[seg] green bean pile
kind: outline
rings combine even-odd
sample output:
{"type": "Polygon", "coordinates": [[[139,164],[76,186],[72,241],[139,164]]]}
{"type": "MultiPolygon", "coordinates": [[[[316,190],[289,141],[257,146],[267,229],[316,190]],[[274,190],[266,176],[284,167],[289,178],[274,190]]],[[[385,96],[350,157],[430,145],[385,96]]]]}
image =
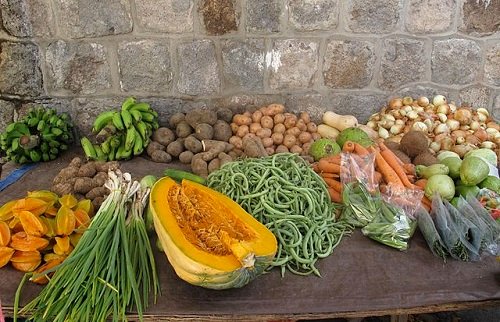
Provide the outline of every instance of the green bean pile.
{"type": "Polygon", "coordinates": [[[249,158],[227,163],[209,175],[207,179],[208,186],[226,195],[239,204],[274,233],[278,241],[278,251],[270,267],[280,267],[282,277],[287,269],[294,274],[303,275],[308,275],[313,273],[320,276],[320,272],[315,265],[318,259],[326,257],[332,253],[346,231],[346,225],[335,220],[335,205],[331,203],[325,182],[311,168],[307,162],[297,155],[289,153],[280,153],[269,157],[259,158],[249,158]]]}

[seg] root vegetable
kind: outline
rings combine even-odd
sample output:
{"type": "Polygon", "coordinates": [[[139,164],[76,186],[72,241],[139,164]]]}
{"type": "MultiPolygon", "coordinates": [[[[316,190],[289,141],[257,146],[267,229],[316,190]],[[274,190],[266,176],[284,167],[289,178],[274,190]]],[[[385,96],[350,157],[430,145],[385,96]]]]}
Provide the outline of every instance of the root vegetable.
{"type": "Polygon", "coordinates": [[[163,145],[163,146],[167,146],[176,139],[176,135],[175,134],[171,129],[165,127],[161,127],[154,131],[152,136],[152,140],[157,142],[163,145]]]}
{"type": "Polygon", "coordinates": [[[194,156],[194,153],[188,150],[189,151],[183,151],[179,156],[179,161],[184,164],[190,164],[193,156],[194,156]]]}
{"type": "Polygon", "coordinates": [[[307,130],[309,133],[313,133],[317,132],[318,128],[317,124],[313,122],[309,122],[311,123],[307,123],[307,130]]]}
{"type": "Polygon", "coordinates": [[[243,141],[243,151],[246,156],[251,157],[259,157],[268,156],[268,155],[262,142],[259,138],[245,138],[243,141]]]}
{"type": "Polygon", "coordinates": [[[98,197],[102,197],[106,196],[109,192],[110,191],[106,188],[102,186],[98,186],[100,187],[95,187],[85,194],[85,198],[92,200],[98,197]]]}
{"type": "Polygon", "coordinates": [[[298,119],[296,123],[296,127],[301,131],[307,131],[307,126],[305,122],[301,119],[298,119]]]}
{"type": "Polygon", "coordinates": [[[214,130],[212,126],[207,123],[200,123],[196,126],[194,136],[200,140],[211,139],[213,139],[214,134],[214,130]]]}
{"type": "Polygon", "coordinates": [[[294,127],[290,128],[285,131],[285,135],[290,134],[288,135],[293,135],[294,137],[298,137],[301,132],[301,130],[297,127],[294,127]]]}
{"type": "Polygon", "coordinates": [[[303,120],[306,124],[308,124],[312,121],[311,120],[310,116],[308,112],[301,112],[299,118],[299,119],[303,120]]]}
{"type": "Polygon", "coordinates": [[[82,165],[79,169],[77,175],[79,177],[93,177],[97,172],[95,164],[95,162],[91,161],[82,165]]]}
{"type": "Polygon", "coordinates": [[[268,128],[262,128],[256,132],[256,136],[262,139],[264,138],[271,137],[272,133],[272,130],[268,128]]]}
{"type": "Polygon", "coordinates": [[[276,132],[271,135],[271,139],[272,138],[274,144],[277,145],[278,145],[282,144],[284,137],[283,133],[278,133],[276,132]]]}
{"type": "Polygon", "coordinates": [[[285,125],[280,123],[281,124],[276,124],[273,129],[273,132],[276,133],[283,133],[287,130],[286,129],[285,125]]]}
{"type": "Polygon", "coordinates": [[[232,121],[233,115],[234,114],[232,110],[228,108],[219,108],[216,113],[218,119],[221,120],[226,121],[224,122],[229,123],[232,121]]]}
{"type": "Polygon", "coordinates": [[[101,196],[103,197],[98,197],[92,200],[92,202],[94,209],[97,209],[101,206],[105,199],[105,197],[101,196]]]}
{"type": "Polygon", "coordinates": [[[94,178],[86,177],[81,177],[76,179],[74,184],[73,187],[73,191],[76,193],[86,194],[87,193],[94,188],[97,187],[96,182],[92,179],[94,178]]]}
{"type": "Polygon", "coordinates": [[[285,121],[285,117],[284,114],[280,113],[276,114],[273,118],[273,120],[274,124],[281,124],[285,121]]]}
{"type": "Polygon", "coordinates": [[[243,147],[242,140],[243,139],[237,136],[233,136],[229,139],[229,143],[233,145],[236,149],[242,149],[243,147]]]}
{"type": "Polygon", "coordinates": [[[231,124],[230,122],[230,127],[233,134],[236,134],[237,131],[239,127],[240,126],[235,123],[233,121],[231,124]]]}
{"type": "Polygon", "coordinates": [[[303,150],[299,145],[295,145],[291,147],[290,150],[291,153],[301,154],[303,150]]]}
{"type": "Polygon", "coordinates": [[[242,138],[250,132],[249,127],[248,125],[240,125],[236,133],[236,137],[237,136],[241,138],[242,138]]]}
{"type": "Polygon", "coordinates": [[[249,126],[252,122],[252,120],[250,117],[240,114],[236,114],[233,118],[233,123],[234,123],[239,126],[245,125],[249,126]]]}
{"type": "Polygon", "coordinates": [[[165,150],[165,146],[155,141],[151,141],[148,145],[146,149],[147,154],[151,157],[153,153],[153,152],[158,150],[163,151],[165,150]]]}
{"type": "MultiPolygon", "coordinates": [[[[175,140],[177,141],[172,142],[167,146],[166,150],[167,155],[168,154],[172,157],[178,157],[184,150],[184,143],[179,140],[175,140]]],[[[163,155],[165,155],[166,154],[158,153],[158,156],[163,155]]],[[[150,156],[153,158],[153,155],[150,156]]],[[[165,151],[163,151],[161,152],[165,152],[165,151]]],[[[166,162],[171,162],[169,161],[168,161],[166,162]]]]}
{"type": "Polygon", "coordinates": [[[252,123],[249,127],[249,132],[254,134],[263,127],[261,125],[260,123],[252,123]]]}
{"type": "Polygon", "coordinates": [[[274,122],[272,117],[270,116],[263,116],[260,121],[262,128],[272,129],[274,126],[274,122]]]}
{"type": "Polygon", "coordinates": [[[107,172],[98,172],[93,178],[94,182],[96,186],[104,186],[104,185],[108,178],[108,176],[107,172]]]}
{"type": "Polygon", "coordinates": [[[180,122],[185,120],[185,114],[180,112],[178,112],[174,114],[169,118],[169,127],[173,129],[177,127],[177,126],[180,122]]]}
{"type": "Polygon", "coordinates": [[[54,177],[52,184],[55,185],[66,182],[69,178],[76,177],[77,177],[79,169],[80,168],[74,167],[67,167],[63,169],[54,177]]]}
{"type": "Polygon", "coordinates": [[[226,152],[221,152],[220,154],[219,152],[218,158],[220,161],[220,166],[221,166],[227,163],[232,161],[233,159],[230,155],[225,153],[226,152]]]}
{"type": "Polygon", "coordinates": [[[315,133],[310,134],[312,135],[313,141],[315,141],[320,139],[323,137],[317,132],[315,133]]]}
{"type": "Polygon", "coordinates": [[[202,141],[203,151],[207,151],[211,150],[215,148],[219,148],[219,147],[221,143],[224,145],[224,149],[222,151],[227,153],[228,152],[234,149],[234,147],[233,145],[229,143],[224,141],[210,140],[204,140],[202,141]]]}
{"type": "Polygon", "coordinates": [[[293,147],[296,143],[296,138],[295,136],[290,134],[286,134],[284,137],[283,141],[283,145],[284,145],[289,149],[293,147]]]}
{"type": "MultiPolygon", "coordinates": [[[[155,151],[154,151],[150,157],[151,157],[152,161],[159,163],[168,163],[172,161],[172,155],[165,151],[161,150],[157,150],[155,151]]],[[[175,143],[175,141],[171,143],[171,144],[175,143]]]]}
{"type": "Polygon", "coordinates": [[[68,166],[69,167],[74,167],[79,168],[83,164],[83,160],[79,157],[76,157],[72,159],[68,166]]]}
{"type": "Polygon", "coordinates": [[[283,104],[274,103],[269,105],[268,105],[265,110],[264,115],[273,116],[279,113],[283,113],[285,110],[285,108],[283,104]]]}
{"type": "Polygon", "coordinates": [[[95,161],[95,167],[97,172],[103,172],[107,174],[108,171],[112,171],[116,170],[120,168],[120,163],[117,161],[111,161],[105,162],[99,161],[95,161]]]}
{"type": "Polygon", "coordinates": [[[220,141],[208,140],[204,141],[202,141],[203,149],[204,152],[200,153],[203,160],[207,162],[212,160],[218,156],[220,152],[225,152],[228,143],[220,141]]]}
{"type": "Polygon", "coordinates": [[[184,138],[190,135],[192,132],[193,131],[191,126],[185,121],[182,121],[178,123],[176,127],[176,133],[177,137],[184,138]]]}
{"type": "Polygon", "coordinates": [[[272,138],[263,138],[262,141],[262,143],[265,148],[270,147],[274,145],[274,142],[272,138]]]}
{"type": "Polygon", "coordinates": [[[295,126],[297,121],[297,117],[294,114],[288,113],[285,114],[285,119],[283,123],[285,125],[286,129],[289,129],[295,126]]]}
{"type": "Polygon", "coordinates": [[[61,196],[64,195],[73,193],[73,186],[71,183],[67,182],[62,182],[53,185],[50,190],[55,193],[61,196]]]}
{"type": "Polygon", "coordinates": [[[276,153],[284,153],[289,152],[288,146],[287,148],[285,145],[280,145],[276,147],[275,152],[276,153]]]}
{"type": "Polygon", "coordinates": [[[206,178],[208,175],[208,166],[207,162],[202,159],[202,157],[201,153],[194,155],[191,162],[191,168],[193,172],[194,173],[202,177],[206,178]]]}
{"type": "Polygon", "coordinates": [[[192,136],[188,136],[184,141],[184,147],[188,150],[192,152],[194,154],[201,152],[203,149],[203,147],[201,141],[191,135],[192,136]]]}
{"type": "Polygon", "coordinates": [[[258,123],[260,126],[261,119],[263,115],[261,111],[259,110],[255,111],[252,115],[252,122],[254,123],[258,123]]]}
{"type": "Polygon", "coordinates": [[[271,147],[267,147],[265,148],[266,152],[267,153],[269,154],[267,155],[271,155],[275,154],[275,150],[274,146],[269,146],[271,147]]]}
{"type": "Polygon", "coordinates": [[[304,143],[302,146],[303,152],[305,154],[309,154],[309,151],[311,146],[313,142],[307,142],[308,143],[304,143]]]}
{"type": "Polygon", "coordinates": [[[312,141],[312,137],[311,133],[307,132],[301,132],[298,137],[298,141],[302,144],[307,143],[311,141],[312,141]]]}
{"type": "Polygon", "coordinates": [[[207,167],[208,173],[210,173],[220,168],[220,160],[218,158],[214,158],[209,162],[207,167]]]}
{"type": "Polygon", "coordinates": [[[213,127],[214,134],[213,135],[213,139],[227,142],[232,135],[232,131],[230,126],[226,121],[222,120],[218,120],[213,127]]]}
{"type": "Polygon", "coordinates": [[[210,110],[197,109],[189,111],[187,114],[186,112],[185,120],[192,128],[196,128],[197,124],[204,123],[208,124],[212,126],[216,123],[217,119],[217,113],[210,110]]]}

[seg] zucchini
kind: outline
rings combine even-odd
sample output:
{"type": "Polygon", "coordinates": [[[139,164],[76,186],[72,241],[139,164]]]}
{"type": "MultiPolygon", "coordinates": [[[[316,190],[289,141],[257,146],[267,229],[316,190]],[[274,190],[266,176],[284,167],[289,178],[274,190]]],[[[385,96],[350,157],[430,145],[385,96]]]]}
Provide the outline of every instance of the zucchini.
{"type": "Polygon", "coordinates": [[[205,185],[206,180],[204,178],[189,172],[181,170],[169,168],[168,167],[165,171],[164,169],[164,175],[169,177],[178,182],[182,181],[184,179],[204,185],[205,185]]]}

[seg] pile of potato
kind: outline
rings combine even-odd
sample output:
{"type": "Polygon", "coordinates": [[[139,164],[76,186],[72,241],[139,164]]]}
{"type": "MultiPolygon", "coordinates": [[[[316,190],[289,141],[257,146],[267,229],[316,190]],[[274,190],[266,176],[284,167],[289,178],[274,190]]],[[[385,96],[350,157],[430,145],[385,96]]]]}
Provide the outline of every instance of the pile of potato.
{"type": "Polygon", "coordinates": [[[190,111],[186,113],[176,113],[169,118],[169,127],[160,127],[152,134],[152,140],[147,148],[147,153],[153,161],[168,163],[177,158],[182,163],[190,165],[193,172],[201,176],[205,176],[225,163],[233,160],[234,155],[229,154],[233,147],[228,142],[232,134],[231,128],[229,124],[233,117],[233,112],[229,109],[221,108],[216,111],[199,109],[190,111]]]}
{"type": "Polygon", "coordinates": [[[229,140],[229,143],[234,146],[233,152],[239,156],[245,155],[246,156],[255,157],[284,152],[296,153],[300,155],[307,155],[311,144],[316,140],[322,137],[317,133],[317,125],[311,121],[310,116],[307,112],[303,112],[298,116],[292,113],[285,112],[285,106],[281,104],[269,104],[271,105],[261,107],[253,112],[248,111],[234,116],[230,125],[233,134],[229,140]],[[256,143],[263,146],[263,150],[257,151],[255,149],[256,143]]]}

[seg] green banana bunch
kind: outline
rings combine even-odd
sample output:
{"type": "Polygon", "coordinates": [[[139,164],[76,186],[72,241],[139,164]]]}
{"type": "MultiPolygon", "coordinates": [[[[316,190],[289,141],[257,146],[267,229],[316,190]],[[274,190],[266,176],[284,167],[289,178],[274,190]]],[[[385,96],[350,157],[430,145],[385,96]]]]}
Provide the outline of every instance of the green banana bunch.
{"type": "Polygon", "coordinates": [[[87,158],[93,160],[105,160],[103,161],[128,159],[141,154],[150,142],[150,138],[154,130],[159,127],[158,118],[158,113],[152,109],[148,103],[143,102],[139,102],[133,97],[128,97],[123,102],[121,106],[118,110],[110,110],[103,112],[96,117],[93,124],[92,131],[95,136],[95,143],[93,143],[87,138],[82,138],[81,144],[87,158]]]}
{"type": "Polygon", "coordinates": [[[23,119],[19,121],[10,123],[0,135],[0,151],[6,155],[6,159],[20,164],[25,163],[54,160],[62,152],[68,149],[68,145],[73,141],[73,126],[70,116],[65,113],[58,114],[55,109],[40,106],[35,108],[31,108],[23,119]]]}

